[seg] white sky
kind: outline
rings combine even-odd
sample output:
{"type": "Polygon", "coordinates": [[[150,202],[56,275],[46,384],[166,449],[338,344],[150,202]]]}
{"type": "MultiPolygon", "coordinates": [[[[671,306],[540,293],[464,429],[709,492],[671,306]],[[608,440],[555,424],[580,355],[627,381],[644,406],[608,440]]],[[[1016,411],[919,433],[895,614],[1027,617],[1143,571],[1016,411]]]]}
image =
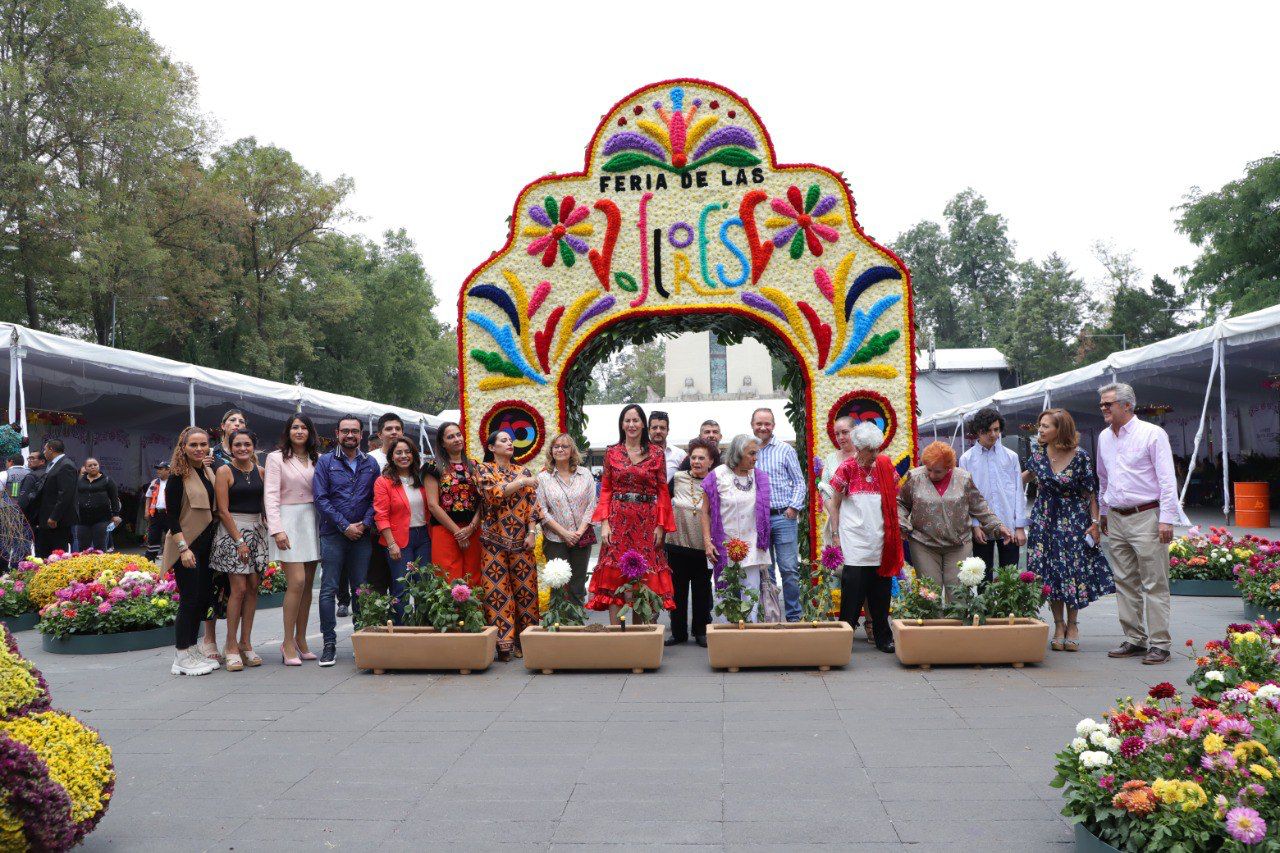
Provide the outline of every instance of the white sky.
{"type": "Polygon", "coordinates": [[[941,219],[943,205],[959,190],[972,185],[1007,219],[1021,258],[1059,251],[1091,282],[1103,275],[1089,248],[1098,238],[1135,251],[1145,279],[1191,261],[1198,251],[1175,231],[1173,209],[1193,184],[1211,190],[1242,174],[1246,163],[1280,149],[1280,117],[1273,100],[1275,34],[1280,31],[1280,3],[981,3],[905,4],[704,2],[442,3],[127,0],[154,37],[197,72],[203,109],[218,121],[224,142],[247,135],[285,147],[306,167],[330,178],[344,172],[356,181],[349,208],[362,218],[343,227],[376,236],[385,228],[405,227],[416,242],[441,299],[440,317],[455,321],[457,289],[468,273],[502,245],[514,197],[525,183],[549,171],[576,171],[601,114],[632,89],[669,77],[692,76],[719,82],[751,101],[770,131],[781,162],[817,162],[846,173],[864,229],[884,243],[921,218],[941,219]]]}

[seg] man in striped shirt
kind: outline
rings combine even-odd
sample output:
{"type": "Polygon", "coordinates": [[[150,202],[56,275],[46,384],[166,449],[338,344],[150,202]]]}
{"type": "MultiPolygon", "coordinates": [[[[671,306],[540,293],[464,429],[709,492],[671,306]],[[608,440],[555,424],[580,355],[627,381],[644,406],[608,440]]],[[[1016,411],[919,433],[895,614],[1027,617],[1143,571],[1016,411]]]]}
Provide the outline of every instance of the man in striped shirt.
{"type": "Polygon", "coordinates": [[[771,408],[761,408],[752,413],[752,430],[760,445],[757,464],[767,475],[770,485],[770,507],[771,555],[781,575],[786,617],[789,622],[799,621],[802,615],[798,574],[798,517],[805,507],[807,487],[804,474],[795,451],[791,446],[774,438],[775,419],[771,408]]]}

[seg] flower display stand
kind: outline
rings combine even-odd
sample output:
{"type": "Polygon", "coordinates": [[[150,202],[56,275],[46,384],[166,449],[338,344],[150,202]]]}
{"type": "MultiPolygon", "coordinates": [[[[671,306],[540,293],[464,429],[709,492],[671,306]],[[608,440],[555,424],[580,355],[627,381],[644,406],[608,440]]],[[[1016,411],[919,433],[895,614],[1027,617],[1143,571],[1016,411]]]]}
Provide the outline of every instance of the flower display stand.
{"type": "Polygon", "coordinates": [[[74,634],[63,637],[57,637],[47,634],[42,635],[42,648],[47,652],[58,654],[105,654],[152,649],[173,645],[175,641],[174,627],[170,625],[157,628],[111,634],[74,634]]]}
{"type": "Polygon", "coordinates": [[[845,621],[804,623],[712,624],[707,626],[708,661],[711,667],[736,672],[744,668],[785,667],[816,667],[821,671],[845,666],[850,662],[854,629],[845,621]]]}
{"type": "Polygon", "coordinates": [[[1271,622],[1280,621],[1280,610],[1261,607],[1246,600],[1243,602],[1245,618],[1250,621],[1256,621],[1261,618],[1271,622]]]}
{"type": "Polygon", "coordinates": [[[1170,580],[1170,595],[1209,597],[1239,597],[1239,590],[1234,580],[1170,580]]]}
{"type": "Polygon", "coordinates": [[[976,665],[981,664],[1011,664],[1017,669],[1028,663],[1041,663],[1045,657],[1049,635],[1049,625],[1037,618],[995,619],[983,625],[968,625],[957,619],[891,620],[897,658],[903,665],[919,665],[923,670],[938,664],[976,665]]]}
{"type": "Polygon", "coordinates": [[[624,631],[621,627],[600,625],[566,626],[551,631],[538,626],[527,627],[520,636],[526,669],[547,674],[562,670],[629,670],[635,674],[658,669],[662,664],[664,631],[662,625],[630,625],[624,631]]]}
{"type": "Polygon", "coordinates": [[[0,617],[0,624],[4,624],[10,631],[15,633],[32,629],[38,624],[40,618],[38,612],[30,612],[12,616],[0,617]]]}
{"type": "Polygon", "coordinates": [[[363,628],[351,636],[357,668],[372,670],[375,675],[382,675],[388,670],[455,670],[462,674],[486,670],[494,660],[498,628],[489,626],[479,633],[441,633],[432,627],[395,627],[389,625],[363,628]]]}
{"type": "Polygon", "coordinates": [[[1121,853],[1118,849],[1101,840],[1082,824],[1077,822],[1074,826],[1075,848],[1078,853],[1121,853]]]}

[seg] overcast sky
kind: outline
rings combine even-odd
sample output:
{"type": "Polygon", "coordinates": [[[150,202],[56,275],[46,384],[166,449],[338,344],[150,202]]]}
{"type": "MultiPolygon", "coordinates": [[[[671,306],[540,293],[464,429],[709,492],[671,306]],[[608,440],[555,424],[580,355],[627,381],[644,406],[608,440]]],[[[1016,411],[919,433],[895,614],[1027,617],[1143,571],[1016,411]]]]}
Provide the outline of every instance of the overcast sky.
{"type": "Polygon", "coordinates": [[[1280,150],[1280,112],[1275,105],[1275,34],[1280,31],[1280,4],[1078,3],[984,3],[906,4],[701,2],[591,3],[443,3],[129,0],[155,38],[199,75],[202,108],[219,122],[223,142],[247,135],[288,148],[302,164],[328,178],[347,173],[356,183],[349,207],[362,218],[342,227],[372,235],[403,226],[417,243],[441,300],[440,316],[456,320],[456,291],[468,273],[502,245],[514,196],[526,182],[549,171],[575,171],[602,113],[634,88],[669,77],[694,76],[721,83],[751,101],[770,131],[781,162],[816,162],[844,172],[851,184],[863,228],[884,243],[921,218],[941,219],[943,205],[958,191],[972,185],[1007,219],[1021,258],[1060,252],[1090,282],[1103,275],[1089,248],[1099,238],[1132,250],[1147,279],[1193,260],[1198,250],[1175,231],[1175,207],[1193,184],[1211,190],[1241,175],[1247,162],[1280,150]]]}

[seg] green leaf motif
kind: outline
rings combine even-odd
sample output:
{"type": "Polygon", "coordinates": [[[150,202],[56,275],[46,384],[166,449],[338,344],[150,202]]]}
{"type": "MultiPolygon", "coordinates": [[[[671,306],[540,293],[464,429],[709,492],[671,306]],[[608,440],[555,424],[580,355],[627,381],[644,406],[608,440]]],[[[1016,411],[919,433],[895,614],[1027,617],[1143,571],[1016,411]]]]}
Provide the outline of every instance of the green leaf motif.
{"type": "Polygon", "coordinates": [[[553,197],[549,196],[544,199],[544,208],[553,224],[558,224],[559,220],[559,209],[557,204],[553,197]]]}
{"type": "Polygon", "coordinates": [[[792,259],[798,259],[803,255],[805,244],[805,233],[803,229],[798,229],[795,233],[791,241],[789,248],[789,254],[792,259]]]}
{"type": "Polygon", "coordinates": [[[573,267],[576,259],[572,250],[565,240],[560,240],[558,243],[559,251],[562,261],[567,268],[573,267]]]}
{"type": "Polygon", "coordinates": [[[520,368],[496,352],[473,349],[470,353],[472,357],[492,373],[513,378],[520,378],[524,375],[520,368]]]}
{"type": "Polygon", "coordinates": [[[854,355],[849,363],[856,364],[866,363],[872,359],[885,354],[893,343],[897,341],[900,336],[900,331],[895,329],[884,333],[872,336],[854,355]]]}
{"type": "Polygon", "coordinates": [[[634,293],[638,291],[639,287],[634,277],[628,273],[621,271],[614,272],[614,281],[617,286],[624,291],[630,293],[634,293]]]}
{"type": "Polygon", "coordinates": [[[762,162],[760,158],[745,149],[738,146],[729,146],[713,152],[685,167],[684,171],[689,171],[710,163],[714,163],[734,167],[748,167],[757,165],[762,162]]]}
{"type": "Polygon", "coordinates": [[[804,213],[811,213],[820,198],[820,189],[818,185],[814,184],[809,187],[804,204],[804,213]]]}
{"type": "Polygon", "coordinates": [[[612,172],[623,172],[642,167],[651,166],[660,168],[668,171],[672,171],[670,166],[642,153],[629,151],[617,153],[602,166],[603,171],[612,172]]]}

